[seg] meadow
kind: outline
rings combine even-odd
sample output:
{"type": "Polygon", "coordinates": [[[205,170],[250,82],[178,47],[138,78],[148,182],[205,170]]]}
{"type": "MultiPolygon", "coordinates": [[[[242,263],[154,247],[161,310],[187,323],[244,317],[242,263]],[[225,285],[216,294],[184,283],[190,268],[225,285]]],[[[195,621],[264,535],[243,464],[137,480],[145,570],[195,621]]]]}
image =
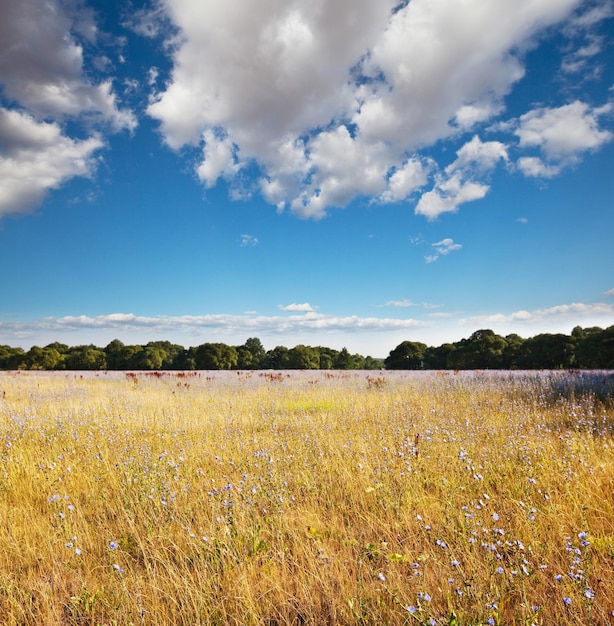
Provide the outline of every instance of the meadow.
{"type": "Polygon", "coordinates": [[[0,624],[5,625],[351,625],[614,625],[614,376],[605,372],[261,372],[130,373],[0,372],[0,624]]]}

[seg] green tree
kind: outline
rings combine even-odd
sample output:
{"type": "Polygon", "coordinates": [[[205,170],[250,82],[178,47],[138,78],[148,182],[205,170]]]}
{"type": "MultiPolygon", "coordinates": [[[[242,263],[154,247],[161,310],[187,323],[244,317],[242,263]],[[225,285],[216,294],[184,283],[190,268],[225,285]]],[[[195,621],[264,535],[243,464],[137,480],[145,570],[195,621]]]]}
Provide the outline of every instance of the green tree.
{"type": "Polygon", "coordinates": [[[597,327],[583,329],[583,336],[576,345],[575,351],[576,355],[576,367],[591,369],[614,369],[614,325],[604,329],[597,327]]]}
{"type": "Polygon", "coordinates": [[[25,359],[25,351],[21,348],[14,348],[7,345],[0,345],[0,369],[5,370],[9,370],[18,369],[25,359]]]}
{"type": "Polygon", "coordinates": [[[168,356],[165,350],[157,346],[148,344],[138,352],[134,356],[132,360],[132,368],[142,370],[161,370],[168,356]]]}
{"type": "Polygon", "coordinates": [[[319,369],[320,360],[320,356],[317,348],[311,347],[300,344],[289,350],[288,357],[287,369],[319,369]]]}
{"type": "Polygon", "coordinates": [[[261,342],[258,338],[248,338],[245,343],[237,348],[239,357],[238,366],[239,369],[260,369],[264,366],[267,354],[261,342]]]}
{"type": "Polygon", "coordinates": [[[339,353],[338,353],[333,365],[334,369],[345,370],[353,369],[353,359],[347,348],[343,347],[339,353]]]}
{"type": "Polygon", "coordinates": [[[506,345],[503,350],[502,359],[502,368],[507,369],[517,369],[518,365],[517,363],[518,355],[521,350],[525,340],[517,334],[510,334],[505,337],[506,345]]]}
{"type": "Polygon", "coordinates": [[[289,360],[289,349],[284,346],[277,346],[273,349],[268,351],[265,359],[266,368],[278,370],[287,369],[289,360]]]}
{"type": "Polygon", "coordinates": [[[452,369],[498,369],[502,367],[503,363],[503,353],[507,344],[504,338],[496,334],[492,330],[486,329],[475,331],[468,339],[463,339],[455,345],[456,349],[449,355],[448,364],[452,369]]]}
{"type": "Polygon", "coordinates": [[[450,356],[455,350],[455,345],[450,343],[445,343],[437,347],[429,347],[425,350],[424,361],[424,369],[435,370],[441,370],[450,369],[449,362],[450,356]]]}
{"type": "Polygon", "coordinates": [[[196,369],[203,370],[229,370],[237,367],[238,361],[238,353],[236,348],[223,343],[206,343],[198,346],[195,350],[195,357],[196,369]]]}
{"type": "Polygon", "coordinates": [[[391,351],[389,355],[384,361],[385,369],[396,370],[413,370],[422,369],[427,349],[426,344],[420,342],[408,341],[404,341],[391,351]]]}
{"type": "Polygon", "coordinates": [[[569,368],[574,366],[575,358],[575,340],[570,336],[563,334],[557,334],[543,333],[526,340],[519,351],[517,360],[519,369],[554,369],[569,368]]]}
{"type": "Polygon", "coordinates": [[[48,347],[42,348],[34,345],[25,355],[24,363],[27,368],[31,370],[46,370],[63,369],[64,361],[63,355],[57,349],[48,347]]]}
{"type": "Polygon", "coordinates": [[[185,369],[176,365],[181,359],[185,350],[183,346],[166,341],[153,341],[146,344],[145,349],[150,348],[161,350],[164,354],[162,364],[158,367],[150,368],[153,369],[161,369],[165,370],[178,369],[185,369]]]}
{"type": "Polygon", "coordinates": [[[92,345],[86,345],[82,346],[77,346],[69,349],[65,356],[65,363],[66,369],[73,370],[101,370],[106,369],[107,365],[106,360],[106,355],[104,351],[92,345]]]}

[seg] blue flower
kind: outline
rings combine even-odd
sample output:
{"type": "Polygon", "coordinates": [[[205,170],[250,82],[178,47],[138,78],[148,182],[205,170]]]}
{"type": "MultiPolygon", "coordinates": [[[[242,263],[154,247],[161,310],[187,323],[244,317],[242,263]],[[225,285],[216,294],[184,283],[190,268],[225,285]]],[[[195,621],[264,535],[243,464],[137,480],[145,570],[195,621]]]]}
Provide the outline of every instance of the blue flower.
{"type": "Polygon", "coordinates": [[[111,541],[109,545],[109,548],[113,550],[116,550],[118,548],[118,544],[114,541],[111,541]]]}

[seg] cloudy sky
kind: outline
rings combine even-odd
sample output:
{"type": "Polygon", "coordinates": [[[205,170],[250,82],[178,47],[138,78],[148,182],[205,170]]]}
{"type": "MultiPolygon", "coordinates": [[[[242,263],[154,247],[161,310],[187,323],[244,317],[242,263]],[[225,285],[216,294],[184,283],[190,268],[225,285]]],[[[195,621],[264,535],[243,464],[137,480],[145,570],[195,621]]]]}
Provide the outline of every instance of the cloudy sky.
{"type": "Polygon", "coordinates": [[[241,0],[218,2],[211,0],[0,0],[0,343],[25,347],[56,342],[105,345],[115,337],[132,344],[163,338],[188,346],[216,340],[235,345],[257,335],[267,348],[304,342],[384,357],[405,338],[435,345],[467,337],[480,327],[529,337],[541,332],[570,332],[574,326],[614,325],[614,3],[610,0],[241,0]]]}

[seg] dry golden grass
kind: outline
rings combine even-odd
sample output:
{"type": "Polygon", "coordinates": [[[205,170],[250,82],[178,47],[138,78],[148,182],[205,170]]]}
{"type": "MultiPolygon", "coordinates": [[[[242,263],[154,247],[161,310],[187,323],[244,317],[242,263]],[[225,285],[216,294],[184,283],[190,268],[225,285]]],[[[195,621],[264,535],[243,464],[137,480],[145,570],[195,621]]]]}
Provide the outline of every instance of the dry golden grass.
{"type": "Polygon", "coordinates": [[[602,375],[561,374],[405,373],[220,373],[145,375],[22,372],[0,374],[0,624],[18,625],[138,625],[443,624],[602,625],[614,623],[614,415],[611,380],[602,375]]]}

